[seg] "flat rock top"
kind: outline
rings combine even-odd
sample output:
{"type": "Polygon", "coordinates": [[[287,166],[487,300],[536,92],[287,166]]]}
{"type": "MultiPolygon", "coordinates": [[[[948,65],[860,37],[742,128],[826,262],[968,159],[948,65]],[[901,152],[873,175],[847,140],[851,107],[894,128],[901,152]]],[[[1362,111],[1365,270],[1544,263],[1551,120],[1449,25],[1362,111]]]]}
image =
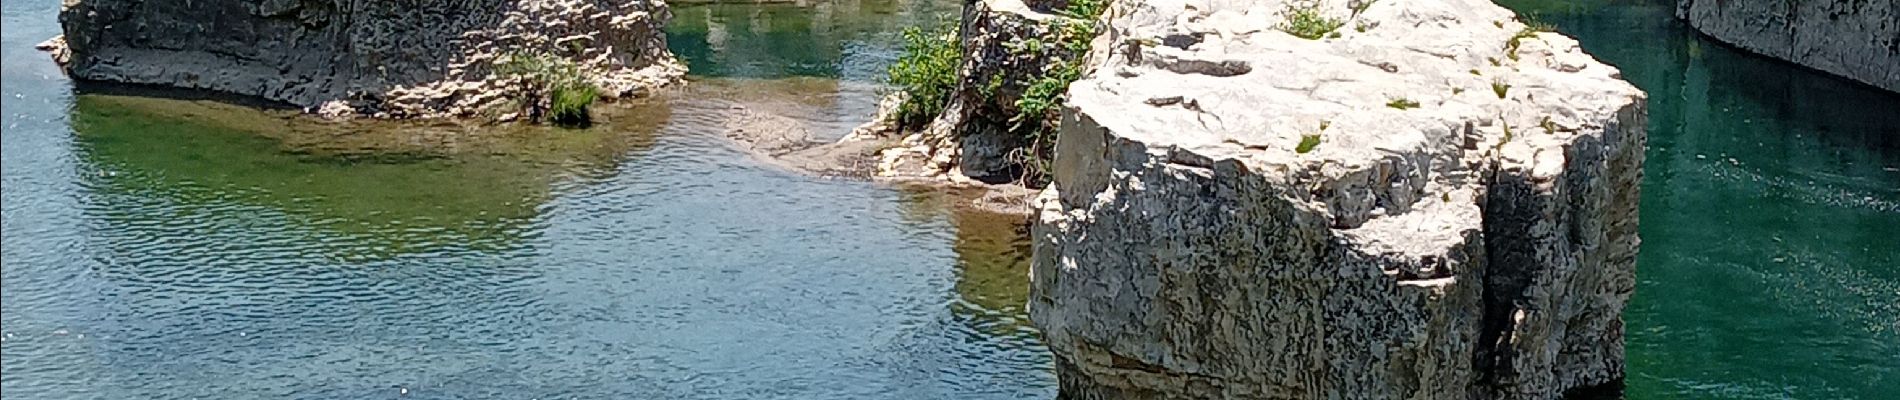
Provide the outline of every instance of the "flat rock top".
{"type": "Polygon", "coordinates": [[[1304,39],[1283,31],[1296,4],[1312,8],[1316,3],[1290,3],[1284,0],[1156,0],[1118,4],[1110,13],[1110,30],[1095,42],[1097,70],[1071,87],[1070,104],[1122,139],[1175,149],[1214,161],[1234,159],[1265,175],[1289,178],[1298,170],[1321,171],[1320,176],[1338,176],[1365,169],[1395,154],[1408,158],[1456,160],[1468,157],[1467,149],[1490,155],[1558,148],[1577,134],[1595,132],[1620,109],[1643,98],[1640,91],[1620,79],[1619,71],[1586,55],[1573,40],[1554,33],[1533,33],[1508,10],[1484,0],[1377,0],[1355,13],[1346,1],[1325,0],[1312,9],[1343,24],[1321,39],[1304,39]],[[1319,144],[1304,153],[1296,151],[1304,136],[1319,135],[1319,144]]]}

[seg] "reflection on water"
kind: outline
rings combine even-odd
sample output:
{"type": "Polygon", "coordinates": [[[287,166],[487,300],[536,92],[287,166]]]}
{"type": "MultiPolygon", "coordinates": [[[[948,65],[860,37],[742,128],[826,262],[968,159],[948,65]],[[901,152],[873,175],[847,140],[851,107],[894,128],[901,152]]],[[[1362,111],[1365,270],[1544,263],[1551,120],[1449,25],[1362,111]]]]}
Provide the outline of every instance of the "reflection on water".
{"type": "Polygon", "coordinates": [[[1629,398],[1735,398],[1880,399],[1900,392],[1900,243],[1900,115],[1900,97],[1734,50],[1700,38],[1670,20],[1673,0],[1566,2],[1504,1],[1522,11],[1533,11],[1581,41],[1587,51],[1621,68],[1626,78],[1650,93],[1651,136],[1643,203],[1643,251],[1638,264],[1639,285],[1628,312],[1629,398]]]}
{"type": "MultiPolygon", "coordinates": [[[[968,244],[1019,241],[1014,228],[947,210],[919,212],[935,198],[863,182],[821,180],[769,166],[735,147],[722,134],[737,107],[767,111],[822,138],[849,130],[849,120],[869,115],[877,88],[868,80],[834,80],[821,73],[735,73],[699,81],[644,104],[597,108],[603,121],[586,130],[320,122],[210,103],[78,94],[29,46],[55,32],[56,0],[5,2],[4,169],[4,278],[0,284],[0,389],[9,398],[63,399],[198,398],[694,398],[698,399],[821,398],[1017,399],[1054,397],[1050,360],[1017,308],[1025,278],[1019,247],[968,244]]],[[[881,37],[840,31],[813,46],[847,43],[832,57],[888,60],[881,37]]],[[[812,6],[805,17],[779,15],[771,25],[856,20],[870,7],[812,6]]],[[[760,58],[755,71],[801,71],[760,58]]],[[[830,77],[879,69],[839,66],[830,77]]],[[[730,35],[725,44],[745,46],[746,35],[730,35]]]]}
{"type": "MultiPolygon", "coordinates": [[[[373,122],[327,123],[216,103],[102,95],[78,96],[71,119],[82,158],[97,169],[88,171],[99,192],[97,202],[137,201],[188,215],[209,204],[231,203],[283,212],[283,222],[327,230],[314,236],[349,240],[326,243],[338,258],[384,257],[401,252],[453,246],[493,250],[511,245],[550,195],[550,187],[558,181],[610,174],[617,160],[651,145],[653,132],[668,116],[664,107],[621,108],[603,127],[582,131],[527,127],[487,128],[449,126],[397,127],[373,122]]],[[[126,214],[123,207],[101,207],[102,218],[116,221],[144,219],[172,220],[186,215],[158,214],[126,214]]]]}
{"type": "Polygon", "coordinates": [[[686,60],[693,75],[707,77],[775,78],[793,76],[823,77],[870,83],[881,77],[901,46],[898,35],[904,27],[935,21],[959,11],[962,2],[947,0],[842,0],[793,3],[754,4],[749,2],[675,5],[675,17],[667,28],[669,47],[686,60]]]}

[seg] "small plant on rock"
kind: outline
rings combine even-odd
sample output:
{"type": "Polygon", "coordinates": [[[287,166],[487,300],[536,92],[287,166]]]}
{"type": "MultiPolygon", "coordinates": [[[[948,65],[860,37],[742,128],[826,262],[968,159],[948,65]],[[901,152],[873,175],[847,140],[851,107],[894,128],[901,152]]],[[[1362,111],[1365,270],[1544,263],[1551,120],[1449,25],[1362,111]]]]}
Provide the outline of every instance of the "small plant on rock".
{"type": "Polygon", "coordinates": [[[1511,86],[1505,83],[1501,80],[1494,80],[1491,85],[1494,92],[1499,99],[1505,99],[1511,86]]]}
{"type": "Polygon", "coordinates": [[[1294,36],[1311,40],[1316,40],[1324,37],[1345,25],[1343,20],[1327,17],[1320,9],[1319,4],[1315,2],[1302,5],[1290,5],[1285,13],[1286,21],[1280,26],[1281,30],[1294,36]]]}
{"type": "Polygon", "coordinates": [[[1386,106],[1396,109],[1403,110],[1420,107],[1420,103],[1402,97],[1400,98],[1395,98],[1386,103],[1386,106]]]}
{"type": "Polygon", "coordinates": [[[933,28],[928,29],[917,27],[906,28],[902,34],[904,45],[898,60],[887,70],[889,82],[910,95],[898,106],[896,118],[902,124],[908,126],[920,126],[943,111],[958,80],[957,72],[962,62],[962,54],[957,36],[958,25],[941,21],[933,28]]]}
{"type": "Polygon", "coordinates": [[[584,126],[590,122],[590,106],[599,99],[598,89],[592,82],[590,75],[573,61],[545,53],[514,53],[496,64],[496,72],[503,76],[520,79],[529,86],[516,103],[524,108],[530,121],[545,119],[558,125],[569,126],[584,126]]]}
{"type": "Polygon", "coordinates": [[[1550,32],[1555,31],[1555,27],[1549,24],[1539,21],[1534,15],[1523,17],[1522,21],[1526,26],[1517,32],[1508,40],[1505,48],[1507,57],[1514,61],[1519,60],[1518,50],[1521,44],[1524,39],[1534,38],[1539,32],[1550,32]]]}
{"type": "Polygon", "coordinates": [[[1311,134],[1303,134],[1300,141],[1296,146],[1294,151],[1298,154],[1305,154],[1310,152],[1316,148],[1321,142],[1321,134],[1330,126],[1330,122],[1321,120],[1318,131],[1311,134]]]}
{"type": "Polygon", "coordinates": [[[1296,153],[1301,154],[1305,154],[1310,152],[1316,148],[1321,142],[1321,135],[1317,133],[1311,134],[1302,135],[1301,141],[1298,144],[1295,149],[1296,153]]]}

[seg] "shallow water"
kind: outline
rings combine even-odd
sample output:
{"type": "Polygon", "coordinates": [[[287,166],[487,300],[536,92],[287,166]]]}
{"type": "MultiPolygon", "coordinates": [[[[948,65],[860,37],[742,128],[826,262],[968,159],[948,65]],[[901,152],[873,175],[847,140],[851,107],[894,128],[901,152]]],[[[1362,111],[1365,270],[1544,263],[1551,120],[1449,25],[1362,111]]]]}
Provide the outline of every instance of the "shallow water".
{"type": "MultiPolygon", "coordinates": [[[[324,124],[211,103],[80,94],[30,45],[55,33],[57,0],[5,2],[4,52],[4,247],[0,304],[0,390],[12,398],[431,398],[1051,398],[1055,392],[1048,356],[1024,318],[1026,241],[1013,218],[953,211],[944,197],[784,172],[736,149],[718,133],[732,106],[763,107],[796,120],[822,138],[840,136],[875,107],[878,71],[894,57],[897,30],[955,9],[959,2],[864,0],[817,4],[678,6],[669,43],[693,65],[696,84],[659,100],[601,111],[603,122],[586,131],[324,124]]],[[[1900,98],[1712,45],[1673,25],[1664,2],[1513,2],[1507,4],[1539,13],[1650,93],[1652,122],[1638,290],[1629,311],[1629,399],[1752,398],[1879,399],[1900,391],[1900,181],[1900,98]]]]}

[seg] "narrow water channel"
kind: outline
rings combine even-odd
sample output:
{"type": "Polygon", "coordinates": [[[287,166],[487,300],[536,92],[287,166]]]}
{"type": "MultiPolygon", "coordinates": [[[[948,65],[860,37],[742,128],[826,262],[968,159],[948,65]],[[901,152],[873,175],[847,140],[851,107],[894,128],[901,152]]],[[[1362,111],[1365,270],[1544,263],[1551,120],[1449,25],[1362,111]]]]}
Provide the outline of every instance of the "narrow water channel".
{"type": "MultiPolygon", "coordinates": [[[[322,123],[218,103],[140,98],[74,88],[32,44],[57,33],[57,0],[5,2],[3,115],[4,205],[0,283],[0,393],[31,399],[362,398],[1018,399],[1055,397],[1050,359],[1025,319],[1027,243],[1017,219],[955,210],[943,196],[785,172],[735,148],[720,132],[735,108],[768,109],[826,139],[842,135],[874,109],[882,68],[895,58],[898,31],[960,8],[957,1],[870,0],[708,5],[676,2],[669,43],[693,68],[692,85],[655,99],[602,111],[603,122],[587,130],[322,123]]],[[[1669,19],[1673,6],[1664,0],[1503,1],[1556,25],[1651,94],[1651,129],[1638,290],[1627,316],[1630,399],[1883,399],[1900,389],[1900,97],[1736,52],[1696,37],[1669,19]]]]}

